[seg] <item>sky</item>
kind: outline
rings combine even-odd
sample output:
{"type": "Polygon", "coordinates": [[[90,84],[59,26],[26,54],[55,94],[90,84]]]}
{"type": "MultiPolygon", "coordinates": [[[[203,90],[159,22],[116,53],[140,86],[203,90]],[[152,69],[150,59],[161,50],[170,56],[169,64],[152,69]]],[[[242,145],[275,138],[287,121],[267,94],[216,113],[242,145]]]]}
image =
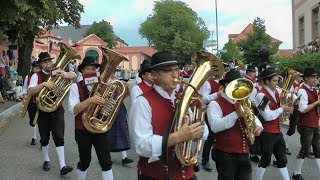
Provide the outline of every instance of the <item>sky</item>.
{"type": "MultiPolygon", "coordinates": [[[[228,34],[236,34],[241,33],[242,30],[257,17],[259,17],[265,20],[266,32],[273,37],[282,41],[283,43],[280,47],[280,49],[288,49],[292,48],[292,17],[291,0],[217,0],[219,49],[222,49],[223,45],[228,41],[228,34]]],[[[147,39],[142,39],[138,32],[140,26],[152,12],[154,1],[152,0],[79,0],[84,6],[84,12],[81,17],[81,24],[84,25],[91,24],[95,21],[98,22],[102,20],[105,20],[110,22],[114,29],[115,34],[117,35],[131,46],[144,46],[148,45],[147,39]]],[[[187,3],[204,21],[209,30],[213,30],[216,34],[215,7],[215,0],[181,0],[187,3]]],[[[217,37],[215,33],[213,37],[217,37]]]]}

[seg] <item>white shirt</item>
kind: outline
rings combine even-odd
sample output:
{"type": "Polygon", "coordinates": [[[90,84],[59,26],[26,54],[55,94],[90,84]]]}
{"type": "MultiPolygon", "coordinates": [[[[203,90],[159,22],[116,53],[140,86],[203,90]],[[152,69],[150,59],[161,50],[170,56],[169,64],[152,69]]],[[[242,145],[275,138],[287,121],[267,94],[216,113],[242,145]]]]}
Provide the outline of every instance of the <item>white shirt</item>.
{"type": "MultiPolygon", "coordinates": [[[[74,83],[71,85],[70,92],[68,101],[69,103],[68,102],[69,108],[69,110],[72,114],[77,115],[75,114],[74,113],[74,106],[78,104],[79,102],[80,104],[80,98],[79,91],[78,87],[76,83],[74,83]]],[[[87,85],[87,89],[89,90],[90,93],[92,90],[92,88],[89,88],[87,85]]]]}
{"type": "MultiPolygon", "coordinates": [[[[28,83],[28,78],[30,74],[26,76],[24,80],[22,91],[23,94],[27,94],[28,86],[27,81],[28,83]]],[[[31,79],[30,78],[30,80],[31,80],[31,79]]]]}
{"type": "MultiPolygon", "coordinates": [[[[215,100],[218,96],[217,92],[211,94],[212,88],[211,90],[211,86],[209,82],[210,81],[205,81],[205,83],[201,86],[200,90],[199,90],[203,97],[202,99],[205,104],[209,104],[210,102],[215,100]]],[[[213,80],[218,83],[219,80],[213,80]]]]}
{"type": "MultiPolygon", "coordinates": [[[[307,93],[305,89],[300,88],[298,91],[297,96],[299,97],[300,95],[300,100],[298,105],[298,109],[301,113],[305,111],[307,109],[308,103],[308,97],[307,93]]],[[[305,86],[311,91],[313,91],[313,87],[311,87],[305,83],[304,82],[304,86],[305,86]]]]}
{"type": "MultiPolygon", "coordinates": [[[[223,113],[221,108],[219,104],[215,101],[212,101],[209,105],[207,111],[208,121],[212,131],[215,133],[216,133],[232,128],[236,122],[239,117],[238,116],[235,111],[223,117],[223,113]]],[[[228,98],[227,96],[224,92],[222,95],[222,98],[226,99],[229,103],[234,104],[237,102],[228,98]]],[[[255,124],[261,127],[262,127],[262,125],[258,118],[255,115],[255,124]]]]}
{"type": "MultiPolygon", "coordinates": [[[[263,117],[265,121],[270,121],[274,120],[283,113],[283,108],[282,107],[276,108],[278,109],[272,110],[270,108],[268,104],[262,112],[258,107],[259,110],[259,114],[263,117]]],[[[258,93],[256,97],[256,103],[254,103],[258,106],[264,98],[265,94],[261,93],[258,93]]],[[[275,96],[275,91],[272,91],[269,87],[265,86],[264,87],[272,97],[275,101],[276,103],[277,101],[277,100],[275,96]]],[[[276,90],[278,91],[280,97],[282,90],[277,88],[276,90]]]]}
{"type": "MultiPolygon", "coordinates": [[[[153,133],[152,118],[152,110],[146,98],[140,95],[135,101],[131,109],[129,118],[130,132],[133,138],[133,143],[136,151],[138,155],[149,158],[148,162],[150,163],[159,160],[158,156],[161,156],[162,152],[162,135],[157,135],[153,133]]],[[[156,85],[152,86],[163,98],[171,100],[174,104],[175,98],[175,91],[170,95],[160,87],[156,85]]],[[[208,130],[205,124],[204,133],[204,138],[206,138],[208,134],[208,130]]]]}
{"type": "MultiPolygon", "coordinates": [[[[38,77],[37,73],[34,73],[31,77],[29,87],[28,85],[28,89],[32,87],[34,87],[38,85],[38,77]]],[[[49,73],[46,72],[42,70],[42,72],[43,72],[48,75],[49,73]]]]}
{"type": "MultiPolygon", "coordinates": [[[[139,96],[143,94],[142,90],[141,89],[138,85],[138,84],[134,86],[133,87],[131,90],[130,94],[131,98],[131,102],[134,102],[137,98],[139,96]]],[[[152,85],[144,81],[142,82],[144,82],[149,86],[151,87],[152,85]]]]}

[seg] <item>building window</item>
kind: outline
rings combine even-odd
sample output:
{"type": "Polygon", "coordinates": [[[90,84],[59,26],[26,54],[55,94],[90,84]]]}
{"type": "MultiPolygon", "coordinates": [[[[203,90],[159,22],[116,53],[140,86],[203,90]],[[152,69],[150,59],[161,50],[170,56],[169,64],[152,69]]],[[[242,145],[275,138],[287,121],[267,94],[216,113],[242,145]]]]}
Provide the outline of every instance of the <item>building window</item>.
{"type": "Polygon", "coordinates": [[[303,45],[305,40],[305,34],[304,21],[304,17],[301,17],[299,20],[299,45],[303,45]]]}
{"type": "Polygon", "coordinates": [[[85,53],[85,57],[93,57],[96,61],[97,62],[98,62],[98,58],[99,56],[97,51],[93,50],[90,50],[85,53]]]}
{"type": "Polygon", "coordinates": [[[319,37],[319,7],[318,7],[312,10],[312,35],[313,39],[317,39],[315,38],[319,37]]]}

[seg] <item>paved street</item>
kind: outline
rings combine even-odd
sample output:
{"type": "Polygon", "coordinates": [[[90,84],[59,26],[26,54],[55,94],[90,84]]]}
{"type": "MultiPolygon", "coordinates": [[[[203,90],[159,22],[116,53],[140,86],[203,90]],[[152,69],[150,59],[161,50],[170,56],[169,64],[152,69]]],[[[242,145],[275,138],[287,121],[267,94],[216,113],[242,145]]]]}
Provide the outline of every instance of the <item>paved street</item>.
{"type": "MultiPolygon", "coordinates": [[[[3,180],[26,179],[31,180],[76,179],[75,170],[71,173],[62,178],[59,174],[59,166],[54,145],[52,139],[50,142],[50,151],[51,169],[48,173],[42,170],[42,156],[39,143],[39,141],[36,146],[30,146],[30,137],[31,131],[30,131],[27,118],[22,119],[17,117],[13,119],[10,125],[0,137],[0,179],[3,180]]],[[[66,112],[65,152],[67,164],[72,165],[76,170],[76,165],[78,158],[77,146],[74,139],[74,123],[70,114],[66,112]]],[[[116,180],[133,180],[137,179],[135,163],[129,166],[124,167],[120,165],[121,160],[113,155],[114,166],[113,164],[113,172],[116,180]]],[[[88,170],[87,179],[101,179],[100,167],[94,151],[93,149],[91,165],[88,170]]],[[[306,159],[303,170],[303,175],[306,180],[320,180],[315,175],[316,168],[314,162],[310,159],[306,159]]],[[[294,142],[289,146],[294,155],[288,156],[289,160],[288,166],[290,174],[290,177],[292,175],[294,160],[299,148],[297,134],[294,134],[295,139],[294,142]]],[[[280,179],[277,169],[273,167],[269,167],[266,172],[264,180],[276,180],[280,179]]],[[[197,174],[199,180],[213,179],[213,180],[217,179],[217,173],[215,172],[209,173],[202,170],[197,174]]],[[[129,151],[128,156],[133,159],[137,160],[137,156],[133,151],[129,151]]],[[[212,161],[210,165],[215,165],[212,161]]],[[[253,164],[254,169],[257,164],[253,164]]]]}

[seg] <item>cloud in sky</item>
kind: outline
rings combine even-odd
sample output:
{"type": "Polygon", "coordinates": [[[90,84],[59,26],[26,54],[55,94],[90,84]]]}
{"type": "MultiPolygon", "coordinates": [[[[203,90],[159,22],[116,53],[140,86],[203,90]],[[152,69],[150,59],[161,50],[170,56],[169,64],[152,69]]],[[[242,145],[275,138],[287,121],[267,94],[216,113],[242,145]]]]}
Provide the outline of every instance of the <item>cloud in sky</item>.
{"type": "MultiPolygon", "coordinates": [[[[291,0],[270,0],[266,1],[256,0],[217,0],[218,5],[219,49],[221,49],[228,40],[228,34],[235,34],[240,33],[250,22],[251,24],[256,17],[264,18],[265,22],[267,33],[284,42],[279,48],[292,48],[292,35],[291,0]]],[[[99,21],[103,19],[110,21],[114,28],[116,34],[127,42],[130,46],[147,45],[147,41],[141,38],[138,33],[138,29],[141,23],[146,20],[147,16],[152,13],[154,2],[153,0],[121,0],[117,1],[109,0],[79,0],[85,6],[85,12],[82,16],[81,24],[90,24],[94,21],[99,21]]],[[[215,0],[181,0],[187,3],[205,22],[208,27],[215,30],[215,0]]]]}

